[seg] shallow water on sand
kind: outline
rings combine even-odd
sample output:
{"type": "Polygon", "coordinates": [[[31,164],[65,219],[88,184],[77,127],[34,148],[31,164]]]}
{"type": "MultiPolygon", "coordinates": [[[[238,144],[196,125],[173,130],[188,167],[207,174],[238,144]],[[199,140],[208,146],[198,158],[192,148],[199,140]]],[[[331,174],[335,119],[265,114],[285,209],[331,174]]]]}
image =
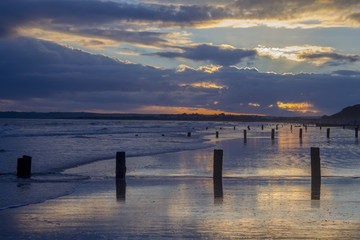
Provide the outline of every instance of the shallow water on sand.
{"type": "Polygon", "coordinates": [[[220,185],[216,185],[211,178],[165,177],[130,177],[124,185],[113,180],[91,181],[80,186],[75,193],[40,204],[14,209],[10,209],[0,212],[0,220],[8,219],[0,226],[2,239],[50,239],[138,239],[142,238],[155,239],[180,239],[184,238],[219,239],[295,239],[355,239],[360,235],[359,180],[349,179],[324,179],[321,200],[311,200],[309,181],[296,179],[277,179],[225,178],[220,185]]]}

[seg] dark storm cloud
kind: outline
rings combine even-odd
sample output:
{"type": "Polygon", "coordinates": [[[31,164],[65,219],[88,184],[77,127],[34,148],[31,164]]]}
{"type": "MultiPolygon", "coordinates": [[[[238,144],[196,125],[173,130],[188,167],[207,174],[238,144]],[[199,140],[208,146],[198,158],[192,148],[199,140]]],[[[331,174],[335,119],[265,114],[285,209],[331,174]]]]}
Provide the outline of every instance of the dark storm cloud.
{"type": "Polygon", "coordinates": [[[216,46],[208,44],[202,44],[189,47],[181,47],[182,52],[158,52],[153,55],[170,58],[183,58],[192,60],[197,61],[210,61],[211,63],[215,63],[221,65],[225,65],[225,66],[237,64],[246,58],[251,58],[256,56],[257,52],[254,50],[247,50],[231,48],[227,47],[227,48],[220,46],[216,46]]]}
{"type": "Polygon", "coordinates": [[[302,54],[298,56],[299,59],[310,60],[324,60],[326,65],[327,64],[332,66],[336,66],[344,64],[352,63],[360,61],[360,55],[355,55],[343,54],[331,52],[323,52],[321,53],[308,53],[302,54]]]}
{"type": "Polygon", "coordinates": [[[334,71],[333,74],[345,76],[360,76],[360,71],[343,70],[336,70],[338,71],[334,71]]]}
{"type": "Polygon", "coordinates": [[[360,78],[346,75],[312,74],[284,75],[265,73],[260,73],[255,69],[240,69],[233,67],[224,67],[211,74],[200,70],[188,69],[179,72],[135,64],[131,64],[100,55],[94,55],[78,50],[68,48],[49,42],[26,38],[20,38],[10,41],[0,40],[0,52],[3,58],[0,64],[0,104],[1,110],[24,110],[28,109],[37,110],[50,109],[54,111],[63,111],[97,109],[112,111],[129,111],[147,106],[200,107],[232,112],[257,113],[276,115],[283,115],[287,112],[276,107],[276,101],[289,102],[310,102],[318,109],[328,113],[333,113],[345,106],[356,104],[359,100],[360,84],[360,78]],[[205,82],[225,87],[221,89],[200,87],[193,83],[205,82]],[[247,103],[257,103],[262,106],[255,108],[247,103]],[[272,104],[273,108],[267,107],[272,104]]]}
{"type": "Polygon", "coordinates": [[[348,18],[352,20],[354,20],[359,23],[360,23],[360,13],[355,13],[348,16],[348,18]]]}
{"type": "Polygon", "coordinates": [[[0,34],[6,36],[13,32],[15,27],[44,24],[80,26],[98,26],[102,24],[112,23],[120,21],[129,22],[155,22],[172,25],[192,25],[192,23],[220,19],[229,16],[228,12],[222,8],[217,7],[192,5],[184,6],[132,3],[134,4],[123,3],[119,3],[108,1],[82,0],[67,1],[47,0],[35,0],[31,1],[23,0],[2,0],[0,3],[0,34]]]}
{"type": "Polygon", "coordinates": [[[287,20],[297,18],[304,14],[309,14],[314,13],[320,11],[340,11],[346,9],[351,10],[355,6],[359,6],[360,2],[357,0],[342,1],[332,0],[327,1],[317,0],[250,0],[237,0],[231,5],[239,11],[238,16],[239,18],[258,19],[270,19],[287,20]]]}

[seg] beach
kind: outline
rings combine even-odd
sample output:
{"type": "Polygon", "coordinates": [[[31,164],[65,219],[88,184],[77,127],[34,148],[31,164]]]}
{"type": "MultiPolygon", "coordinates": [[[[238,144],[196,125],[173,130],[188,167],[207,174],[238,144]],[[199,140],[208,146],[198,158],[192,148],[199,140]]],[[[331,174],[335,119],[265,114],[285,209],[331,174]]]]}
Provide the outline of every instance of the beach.
{"type": "MultiPolygon", "coordinates": [[[[144,175],[143,170],[130,170],[126,183],[116,182],[114,175],[114,161],[110,160],[101,161],[66,170],[67,174],[89,176],[90,179],[79,185],[73,193],[37,204],[0,211],[1,224],[0,229],[2,239],[137,239],[145,238],[156,239],[181,239],[185,238],[220,239],[356,239],[360,234],[360,179],[353,177],[323,177],[320,200],[311,200],[310,177],[288,176],[237,177],[225,176],[220,184],[214,182],[211,176],[212,170],[212,148],[204,149],[162,154],[152,156],[128,158],[127,163],[131,167],[141,163],[147,166],[157,164],[160,170],[153,170],[153,174],[144,175]],[[174,169],[173,175],[165,164],[170,158],[172,162],[185,164],[181,171],[174,169]],[[202,176],[195,176],[193,172],[194,168],[201,169],[202,176]]],[[[217,142],[217,147],[227,149],[235,144],[243,144],[242,139],[217,142]]],[[[230,152],[224,159],[232,157],[230,152]]]]}
{"type": "MultiPolygon", "coordinates": [[[[252,124],[245,141],[242,134],[244,125],[234,129],[228,125],[224,127],[214,126],[210,133],[203,130],[193,130],[192,137],[175,133],[173,141],[187,146],[194,140],[198,145],[201,133],[208,139],[200,148],[185,150],[169,150],[165,153],[157,153],[138,155],[127,152],[126,163],[127,168],[126,181],[117,181],[115,177],[115,157],[81,163],[55,171],[47,171],[33,174],[29,179],[17,178],[10,174],[3,174],[1,184],[5,187],[0,202],[4,206],[0,212],[0,239],[167,239],[356,239],[360,234],[360,185],[358,141],[351,134],[351,129],[332,128],[332,139],[327,139],[324,131],[314,127],[308,128],[301,140],[298,135],[298,127],[290,132],[290,125],[280,126],[274,140],[270,140],[270,130],[275,126],[268,126],[262,131],[258,124],[252,124]],[[310,170],[310,147],[320,147],[322,169],[321,190],[317,199],[312,197],[310,170]],[[223,149],[223,178],[219,181],[213,180],[213,163],[214,149],[223,149]],[[215,138],[214,130],[218,130],[220,134],[219,138],[215,138]]],[[[157,138],[158,144],[165,144],[162,136],[156,133],[157,138]]],[[[108,137],[120,138],[112,132],[108,137]]]]}

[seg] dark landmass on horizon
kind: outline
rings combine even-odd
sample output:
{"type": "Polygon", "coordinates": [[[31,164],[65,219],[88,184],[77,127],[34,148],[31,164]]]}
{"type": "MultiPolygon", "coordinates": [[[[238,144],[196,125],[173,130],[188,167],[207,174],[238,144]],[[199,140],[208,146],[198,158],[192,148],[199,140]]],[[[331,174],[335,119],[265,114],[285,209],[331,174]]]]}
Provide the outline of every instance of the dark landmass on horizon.
{"type": "Polygon", "coordinates": [[[162,120],[197,121],[230,121],[253,122],[288,122],[301,123],[325,125],[358,125],[360,121],[360,104],[358,104],[353,106],[347,107],[338,113],[330,116],[306,117],[282,117],[270,116],[248,115],[240,115],[218,114],[213,115],[193,114],[117,114],[108,114],[84,112],[49,112],[45,113],[39,112],[27,112],[5,111],[0,112],[0,118],[13,118],[36,119],[88,119],[121,120],[162,120]]]}

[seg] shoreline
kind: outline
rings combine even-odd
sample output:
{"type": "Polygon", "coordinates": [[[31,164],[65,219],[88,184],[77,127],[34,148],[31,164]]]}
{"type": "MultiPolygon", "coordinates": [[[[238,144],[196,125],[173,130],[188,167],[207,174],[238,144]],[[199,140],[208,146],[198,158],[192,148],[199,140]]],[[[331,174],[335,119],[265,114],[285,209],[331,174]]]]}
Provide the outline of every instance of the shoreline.
{"type": "MultiPolygon", "coordinates": [[[[266,138],[252,138],[245,145],[242,138],[232,139],[214,139],[214,145],[207,148],[127,158],[128,171],[126,183],[115,181],[115,159],[102,160],[65,170],[64,176],[71,176],[75,178],[90,177],[82,181],[69,194],[44,201],[40,203],[15,208],[0,210],[0,239],[96,239],[100,238],[109,239],[171,239],[178,238],[230,239],[234,238],[251,239],[287,239],[291,238],[322,239],[354,239],[360,235],[360,178],[348,176],[323,176],[321,188],[320,199],[312,199],[310,175],[297,176],[265,175],[242,176],[231,177],[232,165],[227,165],[227,159],[239,159],[239,153],[243,154],[253,148],[252,144],[268,142],[271,152],[278,148],[266,138]],[[224,148],[224,174],[221,183],[212,180],[213,148],[224,148]]],[[[29,185],[23,185],[21,189],[36,188],[32,181],[29,185]]],[[[56,185],[44,187],[45,191],[56,189],[56,185]]]]}

